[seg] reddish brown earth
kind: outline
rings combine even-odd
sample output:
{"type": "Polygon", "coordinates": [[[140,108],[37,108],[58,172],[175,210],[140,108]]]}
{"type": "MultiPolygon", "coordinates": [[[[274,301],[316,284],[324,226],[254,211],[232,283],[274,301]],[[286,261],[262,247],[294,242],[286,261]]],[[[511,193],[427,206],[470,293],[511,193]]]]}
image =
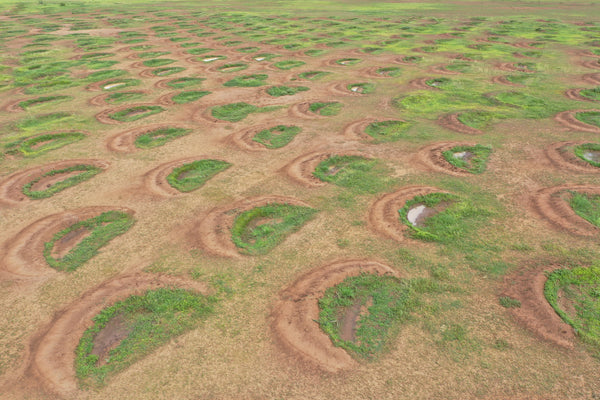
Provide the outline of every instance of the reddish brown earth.
{"type": "Polygon", "coordinates": [[[510,312],[518,322],[538,336],[553,343],[570,349],[574,347],[575,335],[573,329],[561,319],[548,302],[544,295],[544,286],[547,279],[546,272],[561,268],[556,266],[541,268],[528,268],[519,270],[505,278],[502,296],[509,297],[520,301],[521,307],[510,308],[510,312]]]}
{"type": "Polygon", "coordinates": [[[582,60],[581,65],[584,67],[592,69],[600,69],[600,63],[597,58],[593,60],[589,60],[583,61],[582,60]]]}
{"type": "Polygon", "coordinates": [[[299,278],[292,284],[281,292],[270,316],[272,331],[277,343],[288,353],[290,357],[310,364],[322,370],[333,373],[354,368],[358,365],[343,349],[334,346],[329,337],[321,330],[317,321],[319,317],[318,301],[323,295],[326,289],[340,283],[348,277],[355,276],[366,273],[383,275],[387,274],[397,276],[397,272],[387,265],[372,260],[346,260],[335,262],[312,270],[299,278]]]}
{"type": "Polygon", "coordinates": [[[589,185],[570,185],[566,184],[542,189],[532,195],[532,203],[534,211],[547,220],[551,225],[560,230],[576,235],[590,237],[596,237],[600,232],[599,228],[577,215],[571,207],[566,199],[566,191],[570,190],[595,195],[600,194],[600,187],[589,185]]]}
{"type": "Polygon", "coordinates": [[[572,100],[583,101],[589,101],[593,102],[594,100],[588,98],[581,95],[580,92],[585,89],[567,89],[569,90],[565,91],[565,96],[570,99],[572,100]]]}
{"type": "MultiPolygon", "coordinates": [[[[8,206],[20,204],[33,200],[29,199],[22,191],[23,186],[28,183],[46,173],[58,169],[63,169],[82,164],[93,165],[103,169],[108,169],[109,163],[105,161],[90,159],[78,159],[52,163],[22,171],[13,174],[9,176],[0,183],[0,203],[8,206]]],[[[43,186],[53,182],[56,179],[60,181],[68,177],[64,174],[61,174],[44,178],[39,181],[33,189],[38,191],[41,185],[43,186]]],[[[73,173],[78,175],[82,171],[78,171],[73,173]]]]}
{"type": "Polygon", "coordinates": [[[592,173],[596,173],[600,172],[600,169],[583,160],[576,155],[575,155],[573,151],[567,148],[582,144],[589,143],[589,141],[566,141],[551,144],[546,149],[546,155],[555,166],[560,169],[568,169],[577,172],[592,173]]]}
{"type": "Polygon", "coordinates": [[[233,258],[240,258],[241,256],[237,248],[231,239],[231,229],[236,216],[245,211],[272,203],[286,204],[310,207],[310,205],[297,199],[290,197],[272,195],[270,196],[265,196],[243,199],[224,207],[217,207],[208,212],[195,227],[191,231],[189,236],[194,246],[200,247],[208,253],[212,255],[233,258]]]}
{"type": "Polygon", "coordinates": [[[242,150],[254,152],[255,151],[264,151],[269,149],[262,144],[253,140],[253,137],[258,133],[265,129],[269,129],[273,126],[269,125],[257,125],[259,126],[254,126],[248,129],[243,129],[235,132],[229,136],[225,141],[229,143],[233,144],[242,150]]]}
{"type": "Polygon", "coordinates": [[[458,116],[460,113],[441,115],[437,122],[441,126],[447,129],[457,132],[469,135],[479,135],[484,133],[480,130],[476,129],[466,125],[459,121],[458,116]]]}
{"type": "Polygon", "coordinates": [[[589,111],[600,112],[600,110],[594,110],[574,110],[564,111],[557,114],[554,118],[555,120],[564,126],[572,130],[587,132],[596,133],[600,133],[600,128],[593,125],[587,124],[579,120],[574,115],[579,112],[589,111]]]}
{"type": "Polygon", "coordinates": [[[374,231],[393,240],[401,242],[407,239],[405,235],[408,227],[401,222],[398,211],[405,206],[406,202],[417,196],[432,193],[445,193],[445,191],[433,187],[421,186],[407,186],[395,192],[381,196],[371,205],[368,215],[368,223],[370,228],[374,231]]]}
{"type": "Polygon", "coordinates": [[[154,275],[143,273],[138,273],[133,275],[122,275],[106,282],[86,292],[78,299],[57,312],[51,321],[44,325],[32,338],[25,352],[25,361],[19,372],[18,384],[29,388],[38,387],[48,393],[61,398],[80,398],[84,394],[79,391],[74,369],[74,360],[75,350],[83,333],[92,325],[92,318],[106,307],[133,295],[140,295],[147,291],[163,287],[172,286],[196,291],[203,294],[208,292],[206,284],[167,275],[154,275]]]}
{"type": "Polygon", "coordinates": [[[475,143],[457,142],[438,142],[426,146],[420,149],[416,155],[415,159],[417,160],[430,171],[440,172],[456,176],[469,176],[473,174],[463,169],[457,167],[449,163],[444,157],[442,153],[457,146],[475,146],[475,143]]]}
{"type": "Polygon", "coordinates": [[[12,279],[31,281],[40,281],[58,272],[48,266],[43,256],[44,244],[49,241],[55,234],[79,221],[85,220],[99,215],[104,212],[116,210],[134,214],[133,210],[122,207],[86,207],[47,216],[32,223],[2,245],[2,252],[4,256],[0,261],[0,273],[12,279]]]}
{"type": "Polygon", "coordinates": [[[590,74],[587,74],[583,75],[582,79],[586,82],[593,85],[600,85],[600,73],[594,73],[590,74]]]}

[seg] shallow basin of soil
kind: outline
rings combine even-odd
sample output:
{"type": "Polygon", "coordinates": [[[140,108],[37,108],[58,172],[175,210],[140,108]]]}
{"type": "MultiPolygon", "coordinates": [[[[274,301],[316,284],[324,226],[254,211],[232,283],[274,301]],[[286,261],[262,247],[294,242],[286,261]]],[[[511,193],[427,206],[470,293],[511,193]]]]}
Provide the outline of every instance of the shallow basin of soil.
{"type": "Polygon", "coordinates": [[[86,237],[90,235],[92,232],[85,227],[82,227],[67,234],[60,239],[55,242],[51,252],[51,256],[55,259],[62,259],[66,255],[79,243],[86,237]]]}
{"type": "Polygon", "coordinates": [[[372,298],[369,298],[366,304],[361,306],[361,300],[356,300],[352,306],[346,309],[344,314],[340,320],[340,338],[345,341],[356,342],[356,334],[357,324],[361,317],[368,313],[368,309],[372,304],[372,298]]]}
{"type": "Polygon", "coordinates": [[[118,346],[124,339],[128,337],[132,330],[127,324],[123,316],[122,315],[118,315],[111,319],[106,325],[97,335],[94,340],[93,348],[91,354],[99,356],[96,364],[100,366],[106,364],[108,357],[110,351],[118,346]]]}

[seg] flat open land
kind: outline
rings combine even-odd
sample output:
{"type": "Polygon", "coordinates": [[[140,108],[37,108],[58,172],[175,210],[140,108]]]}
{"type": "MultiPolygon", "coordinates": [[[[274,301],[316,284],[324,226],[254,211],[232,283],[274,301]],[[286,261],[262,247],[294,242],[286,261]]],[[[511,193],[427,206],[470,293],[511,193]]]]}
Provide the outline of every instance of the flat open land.
{"type": "Polygon", "coordinates": [[[41,0],[37,2],[0,2],[0,343],[0,399],[600,399],[600,2],[542,1],[373,2],[350,0],[322,1],[66,2],[41,0]]]}

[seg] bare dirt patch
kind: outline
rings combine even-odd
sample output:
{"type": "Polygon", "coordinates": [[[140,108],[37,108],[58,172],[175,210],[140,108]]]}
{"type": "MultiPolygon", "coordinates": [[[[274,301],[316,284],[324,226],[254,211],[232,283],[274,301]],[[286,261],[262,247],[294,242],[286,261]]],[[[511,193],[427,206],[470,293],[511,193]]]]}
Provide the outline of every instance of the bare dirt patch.
{"type": "Polygon", "coordinates": [[[583,75],[582,80],[590,84],[595,85],[600,85],[600,73],[594,73],[590,74],[587,74],[583,75]]]}
{"type": "Polygon", "coordinates": [[[583,61],[581,62],[581,66],[592,69],[600,69],[600,63],[597,58],[593,60],[589,60],[583,61]]]}
{"type": "Polygon", "coordinates": [[[370,207],[368,217],[368,223],[371,229],[380,234],[396,241],[402,242],[406,240],[405,234],[408,227],[401,222],[398,210],[404,207],[405,203],[416,196],[434,193],[445,193],[445,191],[433,187],[421,186],[409,186],[392,193],[386,194],[378,198],[370,207]]]}
{"type": "Polygon", "coordinates": [[[600,133],[600,128],[583,122],[579,120],[575,117],[575,114],[581,112],[587,112],[591,111],[596,112],[600,112],[600,110],[571,110],[558,113],[553,119],[558,122],[564,126],[572,130],[587,132],[596,133],[600,133]]]}
{"type": "Polygon", "coordinates": [[[555,166],[560,169],[565,168],[577,172],[596,173],[600,172],[600,168],[595,167],[577,156],[573,151],[567,148],[587,143],[589,141],[566,141],[551,144],[546,149],[546,155],[555,166]]]}
{"type": "Polygon", "coordinates": [[[5,242],[2,247],[2,252],[4,256],[0,261],[0,272],[7,272],[10,278],[22,280],[41,280],[58,272],[48,266],[43,256],[44,244],[49,241],[58,232],[76,223],[99,215],[104,212],[115,210],[134,214],[133,210],[122,207],[98,207],[81,208],[51,215],[38,220],[23,229],[14,237],[5,242]]]}
{"type": "MultiPolygon", "coordinates": [[[[109,163],[105,161],[92,159],[78,159],[53,163],[37,167],[18,172],[11,175],[5,179],[0,183],[0,204],[9,206],[16,205],[31,201],[23,192],[23,186],[28,183],[44,174],[53,170],[63,169],[83,164],[95,166],[104,169],[108,168],[109,163]]],[[[63,174],[51,176],[41,179],[32,190],[39,190],[40,186],[45,186],[49,183],[51,184],[54,179],[62,180],[67,177],[63,174]]],[[[81,170],[74,173],[77,174],[81,173],[81,170]]]]}
{"type": "Polygon", "coordinates": [[[231,238],[231,231],[235,218],[241,213],[257,207],[264,206],[271,203],[277,203],[310,207],[310,205],[295,198],[282,196],[270,195],[243,199],[227,206],[215,208],[208,212],[204,217],[190,232],[190,237],[193,245],[201,248],[211,255],[233,258],[241,258],[242,256],[233,242],[231,238]]]}
{"type": "Polygon", "coordinates": [[[340,283],[348,277],[355,276],[365,273],[384,275],[388,274],[397,276],[397,272],[390,267],[379,262],[368,260],[346,260],[335,262],[315,269],[300,277],[291,285],[280,293],[270,317],[273,334],[278,344],[292,357],[315,366],[322,370],[333,373],[354,368],[358,365],[343,349],[334,346],[328,336],[321,330],[317,321],[319,317],[318,301],[323,295],[326,289],[340,283]]]}
{"type": "Polygon", "coordinates": [[[106,145],[109,150],[122,153],[129,153],[137,151],[138,149],[135,145],[136,138],[146,133],[160,129],[176,128],[187,129],[191,129],[190,126],[179,124],[152,124],[141,127],[135,128],[121,132],[109,138],[106,145]]]}
{"type": "Polygon", "coordinates": [[[3,111],[11,113],[21,112],[25,111],[19,104],[26,99],[19,99],[21,100],[12,101],[6,104],[0,108],[1,111],[3,111]]]}
{"type": "Polygon", "coordinates": [[[520,301],[521,307],[510,308],[510,312],[519,323],[542,339],[567,348],[574,348],[575,335],[572,327],[565,323],[549,304],[544,295],[544,286],[547,279],[546,272],[554,270],[561,267],[553,267],[522,269],[506,277],[504,281],[504,289],[501,296],[506,296],[520,301]]]}
{"type": "Polygon", "coordinates": [[[542,189],[532,195],[532,203],[534,211],[556,228],[578,236],[595,237],[600,233],[600,229],[576,214],[562,194],[566,191],[570,190],[590,194],[600,194],[600,187],[589,185],[570,185],[566,184],[542,189]]]}
{"type": "Polygon", "coordinates": [[[453,114],[442,115],[437,121],[439,125],[447,129],[457,132],[469,135],[479,135],[484,133],[480,130],[476,129],[466,125],[459,121],[458,116],[461,113],[451,113],[453,114]]]}
{"type": "Polygon", "coordinates": [[[74,366],[75,350],[83,333],[93,324],[92,318],[106,307],[133,295],[140,295],[147,291],[164,287],[176,287],[196,291],[204,295],[208,292],[207,285],[202,283],[166,275],[153,275],[142,273],[121,276],[103,283],[99,286],[86,292],[78,299],[55,314],[56,316],[33,336],[26,351],[25,364],[21,369],[21,375],[19,381],[35,387],[41,386],[44,391],[61,397],[74,398],[80,398],[83,394],[79,391],[75,375],[74,366]]]}
{"type": "Polygon", "coordinates": [[[442,153],[455,147],[460,146],[475,146],[475,143],[457,142],[438,142],[421,148],[415,156],[415,159],[423,165],[429,170],[437,172],[440,172],[455,176],[469,176],[473,174],[463,169],[457,167],[449,163],[444,157],[442,153]]]}

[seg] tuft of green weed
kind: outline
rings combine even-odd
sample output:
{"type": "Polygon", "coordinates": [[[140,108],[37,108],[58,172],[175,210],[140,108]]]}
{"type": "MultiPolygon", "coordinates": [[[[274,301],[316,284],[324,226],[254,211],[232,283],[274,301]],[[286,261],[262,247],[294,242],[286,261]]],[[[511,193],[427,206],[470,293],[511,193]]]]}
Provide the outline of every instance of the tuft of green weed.
{"type": "Polygon", "coordinates": [[[571,193],[570,205],[576,214],[597,227],[600,227],[600,195],[595,195],[570,191],[571,193]]]}
{"type": "Polygon", "coordinates": [[[105,102],[112,104],[117,104],[139,99],[144,96],[144,92],[132,91],[127,92],[118,92],[112,93],[105,98],[105,102]]]}
{"type": "Polygon", "coordinates": [[[59,102],[71,100],[74,98],[71,96],[62,95],[60,96],[48,96],[40,97],[19,102],[19,107],[25,110],[39,106],[51,104],[55,104],[59,102]]]}
{"type": "Polygon", "coordinates": [[[364,94],[368,94],[374,92],[375,88],[375,85],[371,83],[352,83],[354,84],[349,84],[345,87],[350,91],[356,93],[364,94]]]}
{"type": "Polygon", "coordinates": [[[600,101],[600,86],[597,86],[599,87],[588,89],[584,89],[579,92],[582,96],[595,101],[600,101]]]}
{"type": "Polygon", "coordinates": [[[265,74],[253,74],[251,75],[245,75],[237,77],[222,84],[227,87],[256,87],[261,86],[266,84],[266,80],[269,76],[265,74]]]}
{"type": "Polygon", "coordinates": [[[275,67],[284,70],[288,70],[290,69],[299,67],[306,64],[305,62],[296,60],[286,60],[284,61],[280,61],[273,64],[275,67]]]}
{"type": "Polygon", "coordinates": [[[359,156],[341,155],[334,155],[320,162],[313,173],[315,177],[325,182],[329,182],[339,186],[347,188],[360,193],[369,193],[373,194],[388,189],[394,183],[393,179],[389,176],[391,171],[379,160],[359,156]]]}
{"type": "Polygon", "coordinates": [[[183,104],[195,101],[211,93],[212,92],[206,91],[184,91],[177,94],[172,97],[172,101],[178,104],[183,104]]]}
{"type": "Polygon", "coordinates": [[[317,102],[309,104],[309,111],[324,116],[333,116],[339,114],[344,104],[337,102],[317,102]]]}
{"type": "Polygon", "coordinates": [[[214,118],[232,122],[237,122],[242,120],[252,113],[268,112],[279,108],[278,106],[260,107],[243,102],[239,102],[220,106],[213,107],[211,112],[214,118]]]}
{"type": "Polygon", "coordinates": [[[257,133],[252,139],[270,149],[280,148],[283,147],[292,141],[295,136],[302,131],[302,128],[295,126],[278,125],[278,126],[263,130],[257,133]]]}
{"type": "Polygon", "coordinates": [[[509,308],[517,308],[521,307],[521,303],[519,300],[509,297],[500,297],[499,299],[499,303],[502,307],[509,308]]]}
{"type": "Polygon", "coordinates": [[[301,92],[310,90],[309,88],[304,86],[273,86],[266,90],[267,94],[276,97],[294,95],[301,92]]]}
{"type": "Polygon", "coordinates": [[[171,59],[151,59],[143,62],[142,64],[147,67],[159,67],[174,63],[177,60],[171,59]]]}
{"type": "Polygon", "coordinates": [[[600,112],[596,111],[584,111],[586,112],[581,112],[575,113],[575,118],[582,122],[586,123],[587,124],[593,125],[600,128],[600,112]]]}
{"type": "Polygon", "coordinates": [[[185,77],[180,77],[182,78],[177,78],[172,80],[167,83],[167,85],[173,88],[178,89],[184,88],[188,87],[201,85],[205,78],[185,77]]]}
{"type": "Polygon", "coordinates": [[[31,157],[38,156],[52,150],[56,150],[57,149],[85,138],[85,134],[78,132],[62,132],[60,133],[44,134],[28,138],[18,143],[16,150],[24,156],[27,157],[31,157]]]}
{"type": "Polygon", "coordinates": [[[225,64],[217,68],[219,72],[229,73],[238,72],[244,70],[248,68],[248,64],[239,62],[241,63],[233,63],[225,64]]]}
{"type": "Polygon", "coordinates": [[[187,163],[174,169],[166,178],[167,182],[173,187],[181,192],[189,192],[197,189],[203,185],[207,181],[217,174],[229,168],[232,164],[220,160],[205,159],[187,163]]]}
{"type": "Polygon", "coordinates": [[[396,141],[402,138],[406,137],[406,131],[413,125],[409,122],[396,120],[388,120],[386,121],[379,121],[369,124],[365,129],[365,133],[373,138],[373,143],[380,143],[396,141]]]}

